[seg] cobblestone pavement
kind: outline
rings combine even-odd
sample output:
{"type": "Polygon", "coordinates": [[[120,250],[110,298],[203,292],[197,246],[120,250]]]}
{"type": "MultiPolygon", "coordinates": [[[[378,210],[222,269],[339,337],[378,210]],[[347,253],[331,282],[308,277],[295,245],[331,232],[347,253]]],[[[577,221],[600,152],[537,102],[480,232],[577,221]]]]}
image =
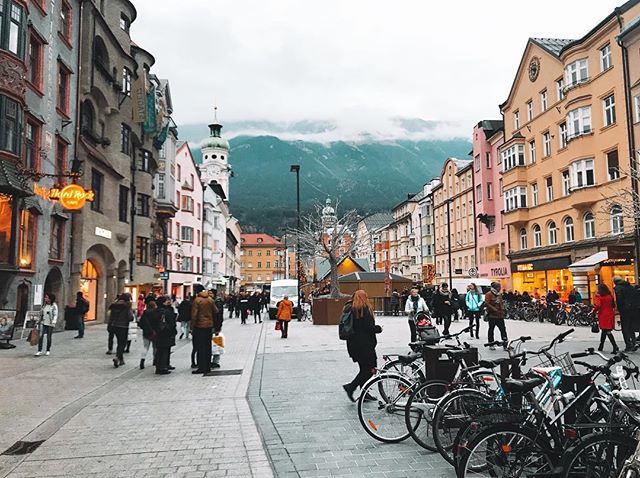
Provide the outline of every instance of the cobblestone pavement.
{"type": "MultiPolygon", "coordinates": [[[[369,437],[359,424],[356,405],[348,401],[341,385],[351,380],[357,371],[357,367],[347,356],[344,343],[338,340],[336,326],[313,326],[308,323],[292,322],[287,340],[280,339],[279,332],[267,329],[261,342],[249,391],[249,402],[276,475],[281,478],[330,476],[395,478],[414,477],[455,477],[453,470],[439,455],[422,449],[409,439],[400,444],[383,444],[369,437]]],[[[384,317],[376,320],[385,327],[379,337],[378,353],[406,352],[409,333],[406,319],[399,317],[384,317]]],[[[507,321],[509,336],[531,335],[533,339],[526,348],[534,350],[568,328],[547,324],[507,321]]],[[[578,351],[593,345],[596,336],[587,328],[579,328],[557,351],[578,351]]],[[[493,352],[481,347],[480,354],[486,358],[502,356],[502,351],[493,352]]],[[[464,322],[453,322],[452,331],[456,332],[464,327],[464,322]]],[[[486,324],[482,324],[481,334],[486,337],[486,324]]],[[[470,343],[480,345],[480,341],[467,339],[470,343]]]]}
{"type": "Polygon", "coordinates": [[[139,371],[139,344],[134,344],[131,354],[125,355],[126,365],[115,370],[106,354],[106,331],[104,325],[88,326],[84,340],[73,340],[74,331],[55,333],[51,356],[32,357],[35,350],[23,341],[16,341],[18,348],[0,351],[1,374],[0,379],[0,452],[19,440],[47,440],[30,455],[14,456],[0,455],[0,477],[22,478],[33,477],[129,477],[133,476],[170,477],[272,477],[272,472],[246,399],[247,390],[262,326],[250,324],[242,327],[236,318],[225,322],[224,330],[228,348],[222,359],[222,369],[242,369],[241,375],[206,377],[191,375],[190,363],[191,341],[179,340],[172,356],[172,364],[178,368],[169,376],[155,376],[152,366],[139,371]]]}

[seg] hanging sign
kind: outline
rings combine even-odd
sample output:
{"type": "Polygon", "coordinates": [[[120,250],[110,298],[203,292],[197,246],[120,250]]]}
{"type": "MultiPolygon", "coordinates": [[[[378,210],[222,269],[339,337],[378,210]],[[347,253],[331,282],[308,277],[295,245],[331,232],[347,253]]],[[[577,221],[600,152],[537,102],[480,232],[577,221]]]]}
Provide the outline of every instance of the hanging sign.
{"type": "Polygon", "coordinates": [[[51,188],[49,191],[49,197],[53,200],[59,200],[61,205],[66,209],[71,210],[77,210],[82,208],[87,201],[93,202],[95,193],[91,190],[86,190],[78,184],[70,184],[61,188],[51,188]]]}

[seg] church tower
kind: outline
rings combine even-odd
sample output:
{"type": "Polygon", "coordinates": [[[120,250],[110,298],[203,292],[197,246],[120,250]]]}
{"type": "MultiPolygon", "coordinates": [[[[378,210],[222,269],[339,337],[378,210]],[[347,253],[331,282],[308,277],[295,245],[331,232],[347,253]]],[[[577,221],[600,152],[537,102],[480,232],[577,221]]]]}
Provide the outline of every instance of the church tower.
{"type": "Polygon", "coordinates": [[[226,200],[229,201],[229,179],[232,173],[228,158],[229,148],[229,142],[221,136],[222,124],[219,123],[217,117],[217,107],[215,107],[214,119],[213,123],[209,125],[210,135],[204,142],[201,148],[202,154],[202,162],[200,167],[201,173],[201,180],[207,184],[213,181],[217,181],[221,186],[226,196],[226,200]]]}

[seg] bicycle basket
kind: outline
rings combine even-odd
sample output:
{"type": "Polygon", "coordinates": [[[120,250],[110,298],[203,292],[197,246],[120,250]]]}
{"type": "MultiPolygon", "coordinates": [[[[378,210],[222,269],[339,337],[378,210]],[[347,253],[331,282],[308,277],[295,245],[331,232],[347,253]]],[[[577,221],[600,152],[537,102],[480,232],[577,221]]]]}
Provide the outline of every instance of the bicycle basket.
{"type": "Polygon", "coordinates": [[[563,374],[570,375],[577,375],[578,373],[574,363],[571,357],[570,353],[564,353],[551,358],[547,357],[535,366],[544,368],[551,367],[560,367],[563,374]]]}

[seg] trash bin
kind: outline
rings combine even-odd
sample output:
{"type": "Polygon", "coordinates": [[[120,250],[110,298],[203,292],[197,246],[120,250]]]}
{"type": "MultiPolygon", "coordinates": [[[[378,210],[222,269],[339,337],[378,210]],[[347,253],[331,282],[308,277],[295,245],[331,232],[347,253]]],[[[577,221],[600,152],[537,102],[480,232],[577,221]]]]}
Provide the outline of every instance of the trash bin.
{"type": "Polygon", "coordinates": [[[63,318],[65,326],[65,330],[78,330],[79,328],[78,319],[75,313],[75,307],[65,306],[64,310],[64,314],[63,318]]]}
{"type": "MultiPolygon", "coordinates": [[[[423,350],[423,355],[426,369],[425,374],[427,380],[436,379],[451,382],[454,378],[457,372],[458,368],[457,362],[451,361],[445,352],[452,348],[438,345],[432,346],[425,346],[423,350]]],[[[464,349],[464,358],[468,365],[477,364],[478,360],[478,353],[477,348],[464,349]]]]}

